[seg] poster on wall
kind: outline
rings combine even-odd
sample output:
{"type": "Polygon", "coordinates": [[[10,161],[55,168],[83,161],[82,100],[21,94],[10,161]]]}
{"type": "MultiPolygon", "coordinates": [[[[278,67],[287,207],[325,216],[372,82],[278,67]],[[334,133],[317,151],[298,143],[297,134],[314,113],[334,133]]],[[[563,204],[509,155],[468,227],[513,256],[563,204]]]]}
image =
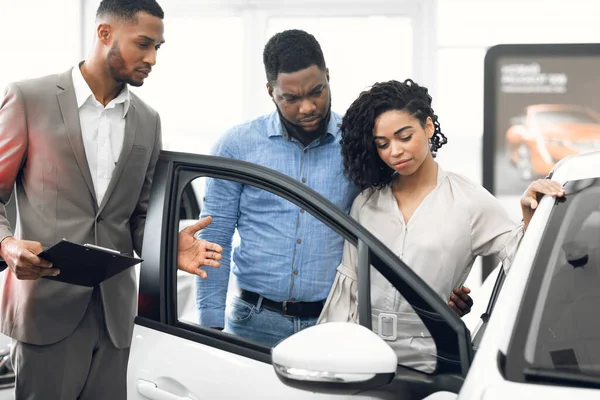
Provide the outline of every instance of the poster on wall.
{"type": "MultiPolygon", "coordinates": [[[[501,201],[513,203],[518,207],[518,199],[532,180],[547,176],[558,161],[568,155],[600,149],[600,44],[528,44],[495,46],[489,49],[485,57],[483,161],[483,185],[501,201]]],[[[493,260],[484,260],[484,277],[493,267],[493,260]]]]}

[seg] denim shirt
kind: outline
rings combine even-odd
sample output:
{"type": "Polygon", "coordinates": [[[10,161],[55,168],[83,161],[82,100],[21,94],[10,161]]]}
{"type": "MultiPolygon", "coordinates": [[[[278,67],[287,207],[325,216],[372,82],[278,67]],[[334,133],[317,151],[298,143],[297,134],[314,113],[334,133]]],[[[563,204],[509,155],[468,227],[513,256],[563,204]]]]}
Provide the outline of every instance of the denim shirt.
{"type": "MultiPolygon", "coordinates": [[[[343,248],[343,238],[299,207],[269,192],[254,187],[220,179],[207,179],[201,217],[213,216],[212,224],[198,233],[198,238],[222,245],[223,251],[220,269],[207,268],[208,276],[207,280],[197,279],[197,301],[200,325],[223,328],[230,269],[235,276],[239,287],[259,294],[272,301],[318,301],[326,299],[340,262],[343,248]],[[232,250],[232,238],[237,227],[241,243],[232,250]]],[[[243,160],[279,171],[305,184],[325,197],[347,213],[359,190],[347,180],[343,173],[340,139],[341,116],[332,113],[326,135],[305,147],[295,139],[288,136],[284,130],[279,114],[275,112],[235,127],[225,134],[214,147],[212,155],[243,160]]]]}

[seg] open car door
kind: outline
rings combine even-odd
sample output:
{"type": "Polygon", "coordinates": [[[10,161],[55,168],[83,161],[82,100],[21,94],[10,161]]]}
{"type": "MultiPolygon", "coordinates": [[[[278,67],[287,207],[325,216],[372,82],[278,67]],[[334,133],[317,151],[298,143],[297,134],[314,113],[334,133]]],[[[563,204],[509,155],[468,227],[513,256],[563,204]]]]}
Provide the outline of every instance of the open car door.
{"type": "MultiPolygon", "coordinates": [[[[440,390],[458,393],[473,358],[469,330],[442,299],[390,250],[360,225],[332,203],[300,182],[273,170],[245,162],[209,156],[169,152],[162,152],[157,164],[146,223],[140,277],[138,315],[136,319],[128,371],[128,399],[178,399],[247,398],[266,399],[345,398],[349,397],[385,399],[389,398],[420,399],[440,390]],[[413,364],[405,365],[400,358],[394,372],[382,379],[327,393],[317,394],[315,390],[279,380],[272,366],[272,348],[199,324],[196,315],[183,315],[178,308],[178,285],[177,256],[176,252],[180,220],[190,218],[182,214],[182,200],[191,184],[197,189],[201,209],[203,196],[209,196],[210,185],[204,185],[211,180],[225,180],[239,186],[246,194],[267,202],[277,198],[285,199],[298,214],[298,218],[315,218],[339,236],[338,245],[345,241],[358,248],[360,299],[371,299],[370,279],[376,274],[390,283],[413,311],[424,333],[424,341],[415,340],[415,348],[434,359],[428,370],[421,370],[413,364]]],[[[368,330],[372,328],[371,312],[371,301],[360,300],[360,324],[368,330]]],[[[232,308],[231,299],[235,292],[235,274],[232,274],[227,295],[227,309],[232,308]]],[[[216,272],[208,268],[208,280],[216,272]]],[[[381,332],[381,336],[389,339],[388,332],[381,332]]],[[[289,272],[296,275],[303,271],[294,270],[289,272]]],[[[321,245],[326,251],[328,242],[321,245]]],[[[331,278],[336,271],[329,271],[331,278]]]]}

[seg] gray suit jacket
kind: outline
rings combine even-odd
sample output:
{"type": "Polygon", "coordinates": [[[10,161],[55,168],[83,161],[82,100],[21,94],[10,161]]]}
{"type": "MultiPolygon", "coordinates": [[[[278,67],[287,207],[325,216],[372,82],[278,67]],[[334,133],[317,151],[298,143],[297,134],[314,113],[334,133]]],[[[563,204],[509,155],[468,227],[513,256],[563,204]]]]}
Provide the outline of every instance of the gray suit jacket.
{"type": "MultiPolygon", "coordinates": [[[[155,166],[162,145],[159,115],[131,92],[130,108],[127,113],[123,148],[101,206],[97,205],[92,179],[85,154],[75,93],[70,70],[62,74],[43,77],[9,85],[0,104],[0,240],[12,235],[4,207],[14,189],[19,212],[14,237],[41,242],[45,248],[65,238],[76,243],[91,243],[132,254],[134,250],[140,255],[150,189],[155,166]]],[[[0,302],[0,332],[17,340],[37,345],[52,344],[65,338],[75,329],[85,312],[92,294],[92,289],[43,279],[33,281],[19,280],[7,268],[2,284],[0,302]]],[[[131,268],[100,284],[107,329],[114,344],[120,349],[130,346],[137,301],[135,269],[131,268]]]]}

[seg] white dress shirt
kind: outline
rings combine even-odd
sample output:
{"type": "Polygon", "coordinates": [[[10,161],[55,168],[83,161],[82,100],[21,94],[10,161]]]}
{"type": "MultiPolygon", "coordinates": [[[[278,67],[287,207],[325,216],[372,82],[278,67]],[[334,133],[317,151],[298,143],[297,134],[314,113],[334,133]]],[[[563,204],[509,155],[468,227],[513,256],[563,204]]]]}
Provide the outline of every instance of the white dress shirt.
{"type": "Polygon", "coordinates": [[[78,65],[72,70],[72,76],[77,103],[85,152],[93,182],[98,206],[100,205],[107,189],[123,146],[125,127],[125,120],[130,104],[130,95],[127,84],[116,98],[105,107],[96,99],[84,78],[78,65]]]}

